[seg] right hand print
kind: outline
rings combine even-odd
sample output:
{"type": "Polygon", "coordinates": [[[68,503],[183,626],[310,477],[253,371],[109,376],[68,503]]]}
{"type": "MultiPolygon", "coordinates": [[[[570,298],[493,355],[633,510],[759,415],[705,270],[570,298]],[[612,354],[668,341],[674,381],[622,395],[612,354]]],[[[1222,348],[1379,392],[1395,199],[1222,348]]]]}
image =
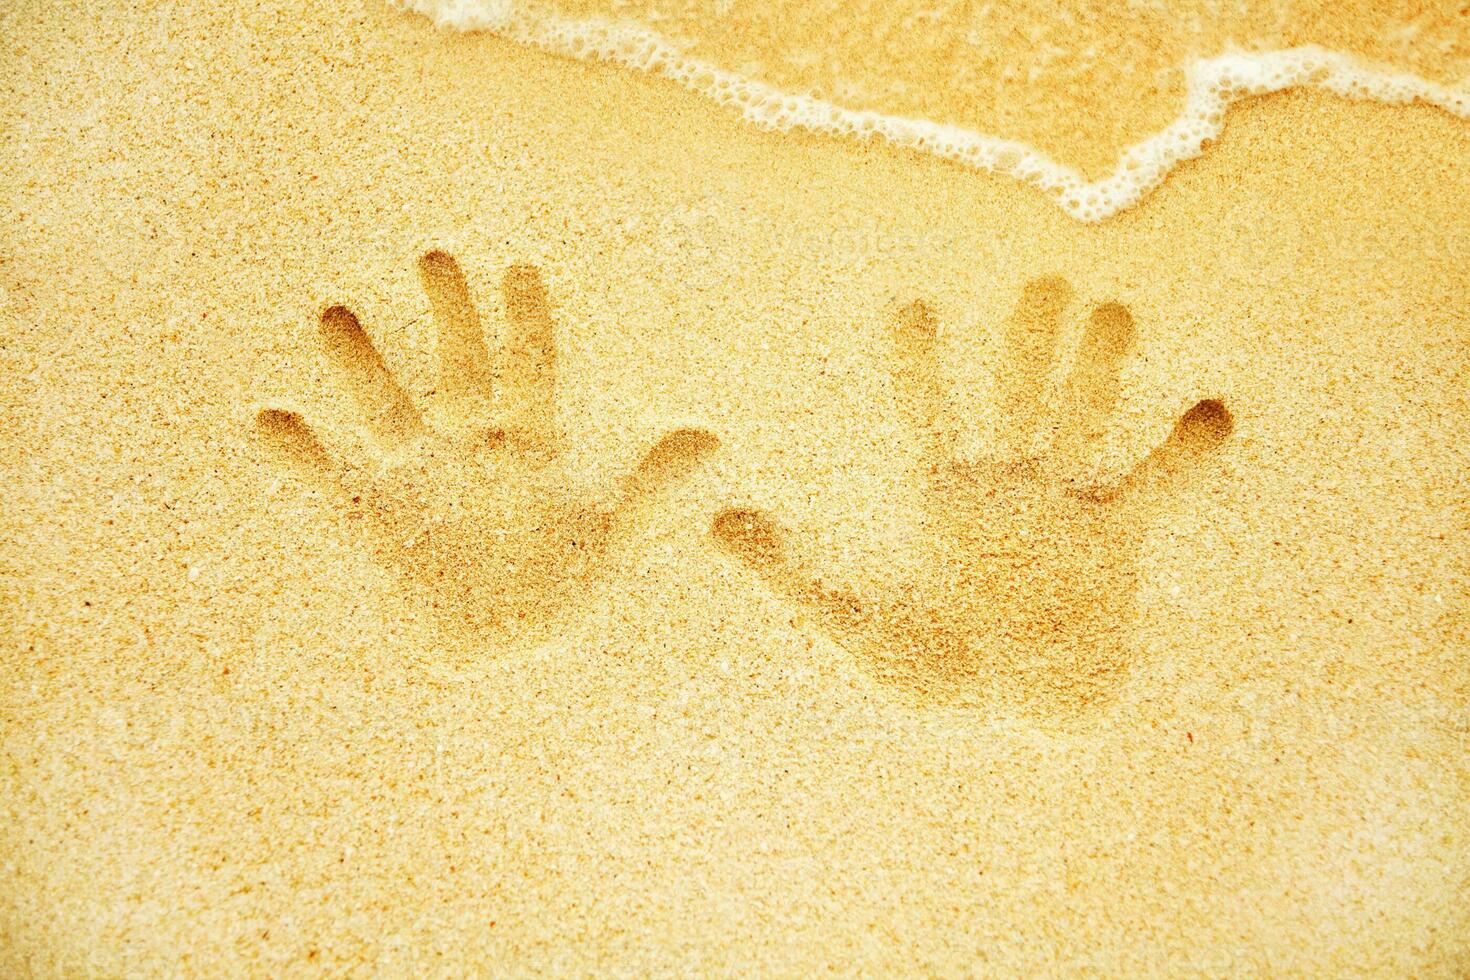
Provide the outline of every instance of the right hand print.
{"type": "Polygon", "coordinates": [[[1003,427],[994,457],[983,463],[960,462],[953,453],[958,428],[949,404],[936,354],[936,317],[922,302],[905,307],[894,324],[895,381],[905,420],[923,442],[926,556],[917,580],[891,595],[859,596],[831,587],[771,517],[750,509],[729,509],[715,517],[711,531],[719,547],[756,571],[779,594],[809,610],[820,627],[879,674],[925,704],[1009,704],[1051,712],[1080,708],[1101,698],[1130,660],[1128,634],[1135,602],[1138,553],[1154,512],[1183,482],[1199,475],[1234,428],[1231,414],[1220,401],[1202,400],[1182,415],[1170,436],[1114,487],[1079,486],[1058,474],[1057,460],[1084,461],[1093,453],[1117,401],[1121,366],[1135,339],[1132,316],[1120,303],[1101,304],[1092,312],[1056,417],[1046,411],[1042,398],[1071,291],[1063,279],[1047,278],[1030,282],[1006,328],[1007,372],[1000,380],[1003,427]],[[1038,432],[1053,433],[1045,452],[1034,452],[1038,432]]]}
{"type": "Polygon", "coordinates": [[[660,439],[624,477],[620,496],[607,507],[584,502],[571,493],[555,411],[556,361],[553,324],[540,275],[532,266],[515,266],[506,273],[502,289],[508,331],[494,356],[487,350],[477,311],[458,263],[444,252],[432,251],[419,260],[419,272],[438,330],[441,392],[449,402],[453,431],[438,431],[430,425],[390,371],[353,313],[342,305],[323,312],[319,332],[322,348],[341,378],[375,444],[386,454],[377,466],[351,466],[333,457],[298,413],[270,407],[257,413],[256,428],[280,456],[328,494],[348,519],[363,529],[374,556],[398,570],[426,603],[453,626],[513,643],[532,643],[601,568],[609,546],[635,522],[647,516],[660,490],[690,474],[719,445],[715,436],[697,429],[676,430],[660,439]]]}

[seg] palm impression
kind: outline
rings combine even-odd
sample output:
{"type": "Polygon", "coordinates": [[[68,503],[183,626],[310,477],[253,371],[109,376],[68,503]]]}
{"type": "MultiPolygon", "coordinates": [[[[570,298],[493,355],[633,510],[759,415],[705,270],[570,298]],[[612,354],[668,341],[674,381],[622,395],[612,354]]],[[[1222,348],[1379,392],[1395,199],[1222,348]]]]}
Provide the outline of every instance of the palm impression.
{"type": "Polygon", "coordinates": [[[418,269],[437,326],[441,392],[449,406],[444,430],[431,426],[383,361],[354,314],[344,306],[332,306],[320,316],[319,341],[384,459],[367,468],[335,458],[298,413],[271,407],[258,412],[257,427],[282,457],[324,489],[361,532],[376,558],[398,570],[430,606],[458,626],[502,632],[520,639],[532,639],[598,572],[612,543],[646,515],[659,491],[687,475],[719,445],[714,435],[684,428],[661,438],[625,476],[617,499],[603,505],[584,501],[571,491],[556,414],[556,352],[553,323],[541,278],[534,266],[512,266],[502,284],[506,326],[503,342],[490,353],[465,278],[453,257],[434,250],[421,258],[418,269]]]}
{"type": "Polygon", "coordinates": [[[922,302],[901,310],[893,327],[893,374],[903,415],[923,446],[924,541],[916,580],[886,595],[857,595],[835,587],[773,518],[752,509],[729,509],[716,516],[711,531],[721,548],[760,574],[773,590],[808,610],[821,628],[885,679],[925,702],[989,704],[1006,701],[1058,709],[1096,701],[1129,663],[1129,629],[1134,617],[1138,557],[1144,534],[1161,507],[1184,483],[1208,472],[1215,452],[1232,432],[1232,417],[1221,401],[1202,400],[1182,415],[1170,436],[1113,486],[1083,485],[1059,475],[1093,459],[1120,392],[1120,370],[1134,342],[1133,318],[1123,305],[1108,302],[1093,310],[1056,411],[1047,411],[1047,377],[1056,358],[1070,288],[1057,277],[1030,282],[1005,329],[1006,370],[999,380],[1003,416],[996,451],[982,463],[956,459],[957,426],[936,354],[936,317],[922,302]]]}

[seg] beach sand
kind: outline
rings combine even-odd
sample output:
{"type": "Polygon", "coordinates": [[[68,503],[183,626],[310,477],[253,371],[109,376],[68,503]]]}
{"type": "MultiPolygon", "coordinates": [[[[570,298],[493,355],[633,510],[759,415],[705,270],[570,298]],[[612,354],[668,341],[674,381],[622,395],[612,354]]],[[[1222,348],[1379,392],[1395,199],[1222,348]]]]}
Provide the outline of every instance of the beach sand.
{"type": "MultiPolygon", "coordinates": [[[[394,8],[288,1],[238,11],[197,4],[12,9],[0,16],[4,181],[0,223],[3,508],[0,512],[0,975],[45,976],[665,972],[1460,976],[1470,969],[1470,393],[1470,127],[1448,112],[1294,91],[1237,104],[1219,139],[1135,207],[1098,224],[1078,223],[1033,187],[883,144],[759,130],[695,94],[625,68],[560,59],[486,34],[456,34],[394,8]]],[[[1065,74],[964,118],[1093,173],[1168,116],[1175,75],[1135,99],[1119,66],[1116,84],[1082,98],[1065,74]],[[1090,122],[1048,127],[1068,102],[1090,122]]],[[[1464,14],[1387,46],[1377,14],[1327,37],[1282,22],[1262,38],[1319,41],[1445,80],[1465,52],[1464,14]]],[[[1175,48],[1209,55],[1242,28],[1234,21],[1175,48]]]]}

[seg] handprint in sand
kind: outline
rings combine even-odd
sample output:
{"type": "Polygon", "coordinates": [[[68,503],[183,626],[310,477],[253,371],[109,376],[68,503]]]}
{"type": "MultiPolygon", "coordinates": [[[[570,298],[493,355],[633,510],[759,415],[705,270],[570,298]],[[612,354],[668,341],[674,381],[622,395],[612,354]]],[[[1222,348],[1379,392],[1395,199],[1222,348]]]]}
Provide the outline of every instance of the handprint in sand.
{"type": "Polygon", "coordinates": [[[399,570],[421,598],[456,628],[500,632],[509,640],[532,640],[595,577],[610,547],[648,512],[659,491],[686,476],[718,446],[714,436],[699,430],[677,430],[661,438],[623,478],[618,498],[603,507],[577,498],[562,462],[562,441],[555,411],[556,357],[553,323],[541,277],[533,266],[512,266],[502,284],[506,324],[503,341],[491,355],[465,278],[453,257],[435,250],[422,257],[418,269],[437,326],[440,381],[447,425],[432,427],[392,373],[351,310],[335,305],[321,314],[319,341],[383,457],[371,466],[354,466],[335,458],[296,412],[268,407],[257,414],[257,428],[280,454],[331,495],[379,559],[399,570]]]}
{"type": "Polygon", "coordinates": [[[921,441],[925,524],[921,567],[907,587],[882,595],[857,595],[833,586],[785,530],[764,513],[743,508],[723,511],[713,520],[712,533],[721,548],[758,572],[777,593],[808,609],[821,628],[887,680],[927,703],[995,704],[1005,702],[1055,711],[1096,702],[1130,660],[1129,627],[1134,618],[1137,558],[1145,532],[1171,494],[1209,471],[1211,458],[1233,429],[1232,417],[1220,401],[1202,400],[1184,413],[1169,436],[1125,477],[1109,486],[1090,485],[1075,478],[1093,458],[1119,395],[1121,367],[1134,342],[1134,324],[1128,309],[1114,302],[1097,306],[1087,321],[1077,359],[1053,412],[1044,396],[1070,298],[1069,286],[1057,277],[1030,282],[1005,328],[1006,365],[1000,378],[1002,427],[994,450],[984,462],[961,462],[955,455],[957,428],[936,354],[936,317],[922,302],[901,310],[892,329],[895,385],[906,423],[921,441]]]}

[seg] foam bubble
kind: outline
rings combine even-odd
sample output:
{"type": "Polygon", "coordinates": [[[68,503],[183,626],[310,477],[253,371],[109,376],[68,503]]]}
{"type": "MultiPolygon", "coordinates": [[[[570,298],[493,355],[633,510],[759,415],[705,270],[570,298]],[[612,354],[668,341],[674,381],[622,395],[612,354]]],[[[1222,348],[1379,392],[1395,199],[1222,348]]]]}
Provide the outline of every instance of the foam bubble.
{"type": "Polygon", "coordinates": [[[951,160],[974,169],[1007,175],[1037,187],[1076,220],[1098,222],[1136,204],[1159,185],[1179,163],[1197,156],[1222,130],[1226,109],[1238,100],[1294,88],[1314,88],[1348,98],[1398,104],[1422,102],[1470,119],[1470,91],[1452,88],[1409,74],[1384,70],[1315,46],[1225,55],[1195,61],[1186,69],[1186,105],[1167,128],[1123,150],[1111,175],[1089,183],[1080,172],[1054,160],[1031,145],[932,120],[850,109],[810,96],[790,93],[684,54],[671,41],[639,23],[593,18],[577,20],[528,11],[511,0],[395,0],[399,5],[429,17],[438,26],[467,31],[486,31],[556,54],[582,60],[603,60],[654,73],[737,111],[761,130],[799,130],[864,139],[878,136],[892,144],[951,160]]]}
{"type": "Polygon", "coordinates": [[[395,0],[400,7],[426,16],[438,26],[467,31],[482,30],[496,32],[502,31],[512,22],[515,12],[514,0],[395,0]]]}

